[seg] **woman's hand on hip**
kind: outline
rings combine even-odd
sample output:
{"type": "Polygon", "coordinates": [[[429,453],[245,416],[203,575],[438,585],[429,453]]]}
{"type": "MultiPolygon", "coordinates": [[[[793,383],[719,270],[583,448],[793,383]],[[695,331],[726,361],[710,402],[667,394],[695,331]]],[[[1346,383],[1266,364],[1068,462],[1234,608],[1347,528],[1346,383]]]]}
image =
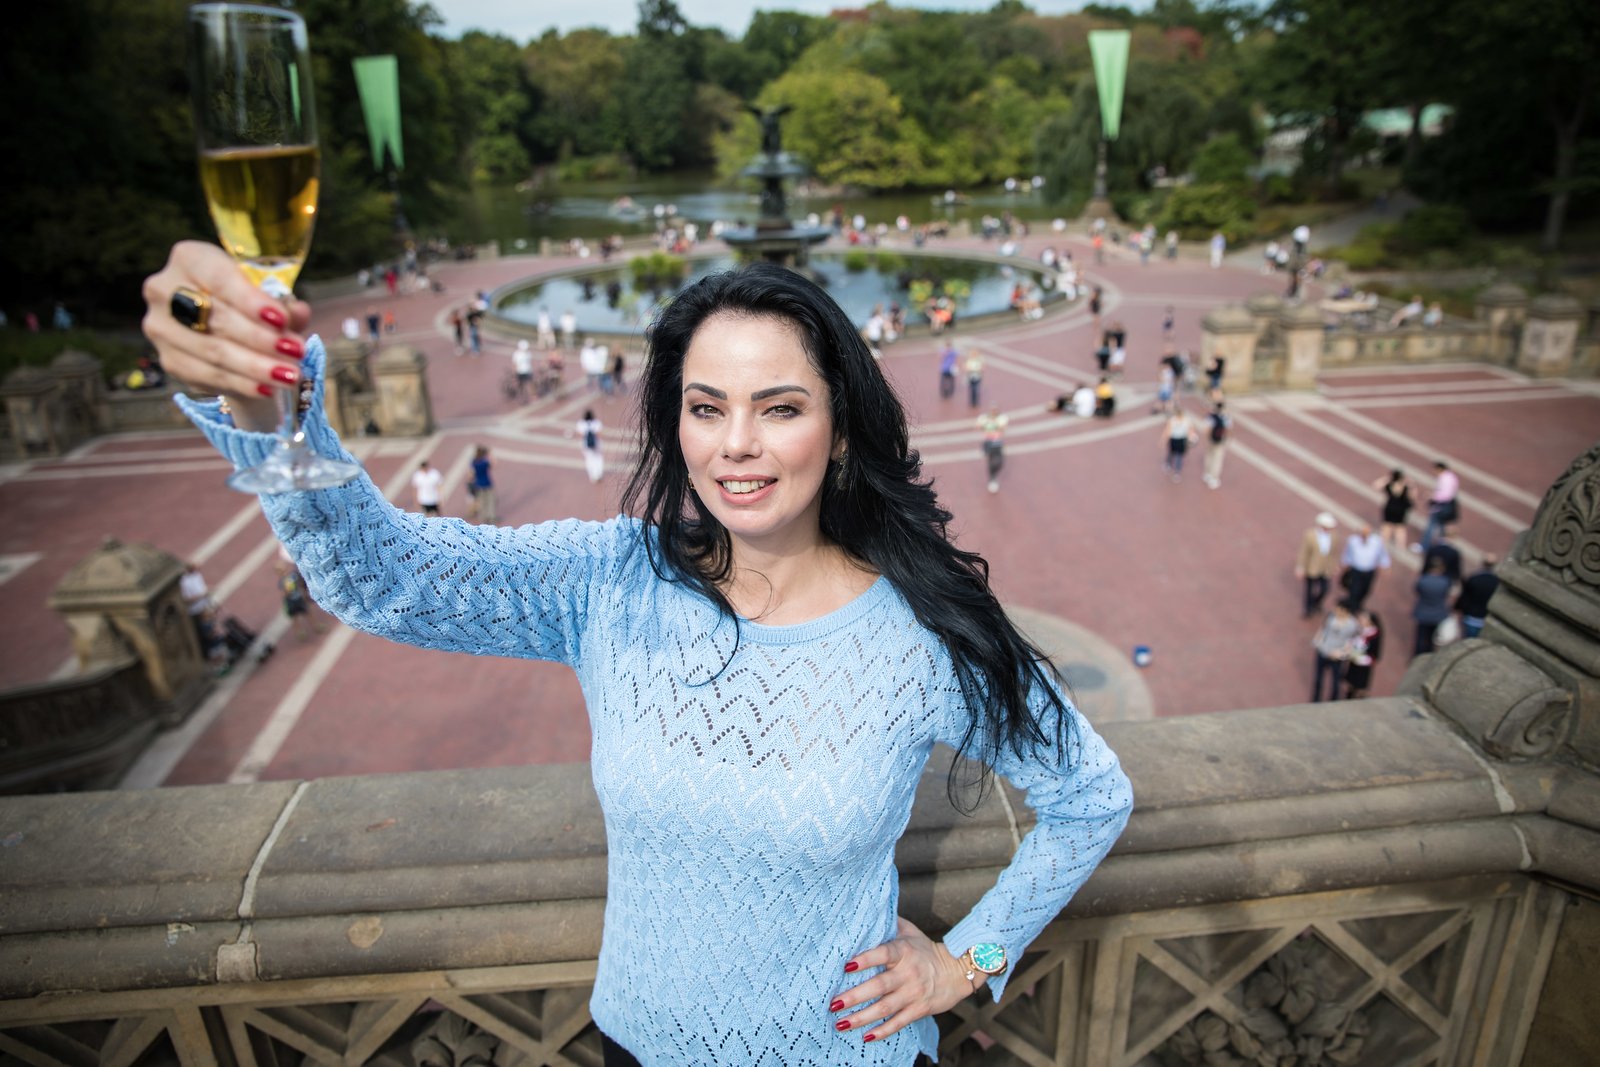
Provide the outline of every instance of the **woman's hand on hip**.
{"type": "Polygon", "coordinates": [[[898,935],[895,939],[856,955],[846,965],[846,971],[876,967],[885,968],[881,973],[840,993],[830,1006],[831,1011],[844,1014],[834,1025],[839,1030],[864,1031],[864,1041],[883,1039],[922,1018],[948,1010],[975,991],[962,965],[942,944],[936,943],[903,917],[898,919],[898,935]]]}
{"type": "Polygon", "coordinates": [[[303,333],[311,318],[309,306],[297,300],[279,301],[253,286],[232,258],[217,245],[198,241],[176,243],[164,268],[146,279],[142,290],[147,306],[141,328],[157,349],[163,369],[194,390],[227,395],[237,424],[244,428],[270,430],[278,422],[271,389],[295,384],[300,377],[299,362],[305,354],[303,333]],[[173,296],[182,288],[210,303],[202,331],[173,317],[173,296]]]}

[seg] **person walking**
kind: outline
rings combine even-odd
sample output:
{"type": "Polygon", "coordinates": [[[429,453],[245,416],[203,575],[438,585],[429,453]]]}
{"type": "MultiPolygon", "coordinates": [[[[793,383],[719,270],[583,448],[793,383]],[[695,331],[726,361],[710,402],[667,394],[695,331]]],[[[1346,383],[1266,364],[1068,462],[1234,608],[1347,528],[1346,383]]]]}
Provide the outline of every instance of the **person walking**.
{"type": "Polygon", "coordinates": [[[276,565],[276,583],[280,596],[283,610],[299,640],[303,642],[325,633],[327,628],[323,622],[313,622],[311,615],[311,602],[305,590],[304,581],[294,561],[280,558],[276,565]]]}
{"type": "Polygon", "coordinates": [[[953,397],[956,387],[956,372],[959,355],[958,351],[954,343],[947,341],[941,351],[940,360],[940,367],[939,394],[941,399],[947,400],[953,397]]]}
{"type": "Polygon", "coordinates": [[[538,313],[536,322],[537,340],[537,347],[544,352],[556,348],[556,335],[549,310],[546,306],[541,306],[538,313]]]}
{"type": "Polygon", "coordinates": [[[1345,699],[1364,699],[1370,691],[1374,668],[1381,658],[1383,649],[1383,629],[1380,616],[1373,610],[1362,608],[1355,613],[1360,628],[1344,673],[1346,688],[1345,699]]]}
{"type": "Polygon", "coordinates": [[[1427,523],[1420,543],[1412,546],[1414,552],[1425,553],[1441,535],[1444,527],[1459,521],[1459,501],[1460,479],[1444,460],[1436,460],[1433,465],[1435,473],[1435,485],[1429,499],[1427,523]]]}
{"type": "Polygon", "coordinates": [[[562,312],[559,318],[559,324],[561,339],[561,347],[565,349],[572,349],[576,347],[577,335],[577,322],[576,315],[570,308],[562,312]]]}
{"type": "Polygon", "coordinates": [[[969,403],[969,408],[978,408],[981,398],[981,389],[983,378],[984,362],[980,353],[974,349],[969,354],[965,362],[964,369],[968,387],[969,403]]]}
{"type": "Polygon", "coordinates": [[[1413,487],[1402,469],[1396,467],[1386,476],[1377,479],[1371,484],[1384,495],[1381,516],[1381,533],[1383,540],[1397,552],[1404,551],[1407,541],[1406,526],[1408,515],[1414,504],[1413,487]]]}
{"type": "Polygon", "coordinates": [[[977,425],[983,436],[982,449],[985,456],[988,480],[987,488],[990,493],[997,493],[1000,487],[999,475],[1004,465],[1004,435],[1009,419],[998,407],[991,407],[986,413],[978,418],[977,425]]]}
{"type": "Polygon", "coordinates": [[[1226,237],[1219,231],[1215,231],[1210,239],[1209,249],[1210,257],[1210,266],[1214,269],[1219,268],[1222,264],[1227,244],[1226,237]]]}
{"type": "Polygon", "coordinates": [[[465,326],[465,317],[460,308],[453,308],[450,313],[449,319],[452,329],[454,345],[454,354],[458,357],[464,354],[466,349],[465,326]]]}
{"type": "Polygon", "coordinates": [[[1348,600],[1339,600],[1327,615],[1311,643],[1315,654],[1315,665],[1311,698],[1312,703],[1339,699],[1346,667],[1355,652],[1355,643],[1361,628],[1354,612],[1354,607],[1348,600]]]}
{"type": "Polygon", "coordinates": [[[1341,559],[1344,570],[1340,581],[1346,591],[1346,597],[1358,610],[1363,606],[1372,589],[1379,570],[1387,570],[1391,565],[1391,559],[1383,539],[1375,534],[1370,524],[1363,524],[1359,532],[1350,535],[1347,539],[1341,559]]]}
{"type": "Polygon", "coordinates": [[[529,342],[525,339],[520,339],[512,351],[513,372],[515,377],[515,394],[522,404],[528,403],[533,391],[534,356],[529,342]]]}
{"type": "MultiPolygon", "coordinates": [[[[261,504],[296,558],[315,558],[318,601],[353,627],[441,651],[549,660],[572,667],[586,692],[594,785],[607,825],[607,902],[589,1011],[613,1064],[689,1067],[714,1062],[901,1067],[938,1052],[935,1016],[984,988],[999,999],[1015,965],[1091,874],[1126,825],[1133,792],[1113,753],[1062,690],[1049,659],[1015,629],[988,584],[986,561],[950,542],[944,512],[911,447],[907,416],[843,310],[811,280],[775,264],[759,263],[701,279],[677,293],[654,324],[638,390],[639,458],[614,520],[556,520],[507,529],[408,519],[364,476],[337,488],[262,496],[261,504]],[[936,941],[901,916],[895,850],[936,742],[947,742],[1024,790],[1033,817],[993,887],[936,941]]],[[[254,392],[280,366],[319,382],[326,355],[313,338],[302,362],[276,358],[273,343],[309,321],[309,308],[294,303],[284,328],[217,346],[172,313],[173,292],[201,285],[231,321],[257,323],[266,301],[219,246],[184,241],[146,283],[146,330],[172,374],[209,395],[240,387],[234,360],[249,355],[247,393],[229,393],[235,426],[223,423],[210,400],[180,399],[183,409],[230,458],[246,464],[271,445],[276,405],[254,392]]],[[[339,440],[315,404],[303,424],[312,449],[338,454],[339,440]]]]}
{"type": "Polygon", "coordinates": [[[1172,411],[1163,426],[1163,438],[1166,448],[1164,467],[1168,472],[1172,482],[1177,483],[1181,480],[1184,459],[1190,445],[1198,441],[1199,436],[1193,421],[1186,411],[1179,407],[1172,411]]]}
{"type": "Polygon", "coordinates": [[[414,504],[427,517],[440,517],[442,472],[431,466],[428,460],[424,459],[420,463],[411,480],[414,504]]]}
{"type": "Polygon", "coordinates": [[[495,494],[489,449],[483,445],[477,445],[471,463],[472,476],[466,487],[470,497],[467,518],[470,522],[494,525],[497,520],[495,494]]]}
{"type": "Polygon", "coordinates": [[[1209,441],[1205,460],[1203,480],[1208,487],[1215,490],[1220,488],[1220,479],[1231,435],[1232,418],[1226,413],[1224,400],[1216,400],[1208,417],[1208,433],[1209,441]]]}
{"type": "Polygon", "coordinates": [[[1441,623],[1452,614],[1450,607],[1451,579],[1445,574],[1443,561],[1436,559],[1427,563],[1414,588],[1416,597],[1412,612],[1415,623],[1415,635],[1413,658],[1433,651],[1435,647],[1435,635],[1441,623]]]}
{"type": "Polygon", "coordinates": [[[1489,604],[1501,581],[1495,572],[1499,557],[1493,554],[1485,554],[1479,570],[1463,581],[1453,609],[1460,615],[1462,636],[1468,638],[1478,637],[1485,626],[1489,604]]]}
{"type": "Polygon", "coordinates": [[[1335,564],[1333,533],[1338,523],[1330,512],[1323,511],[1316,516],[1313,527],[1304,533],[1298,552],[1293,574],[1304,581],[1304,600],[1303,617],[1310,618],[1320,610],[1329,588],[1329,577],[1335,564]]]}
{"type": "Polygon", "coordinates": [[[596,418],[592,409],[587,409],[574,428],[574,435],[580,439],[585,470],[589,481],[593,484],[599,483],[604,476],[604,460],[600,436],[603,427],[601,422],[596,418]]]}

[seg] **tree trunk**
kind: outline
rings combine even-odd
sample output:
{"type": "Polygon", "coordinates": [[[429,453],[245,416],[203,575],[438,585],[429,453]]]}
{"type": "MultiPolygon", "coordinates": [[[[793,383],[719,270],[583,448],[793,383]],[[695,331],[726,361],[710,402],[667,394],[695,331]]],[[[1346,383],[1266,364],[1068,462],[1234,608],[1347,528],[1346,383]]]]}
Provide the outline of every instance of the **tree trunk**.
{"type": "Polygon", "coordinates": [[[1552,191],[1540,247],[1545,253],[1558,251],[1563,231],[1575,161],[1577,135],[1580,130],[1585,107],[1581,101],[1577,106],[1570,122],[1563,122],[1559,115],[1551,115],[1556,133],[1555,169],[1552,181],[1552,191]]]}
{"type": "Polygon", "coordinates": [[[1411,125],[1406,141],[1402,163],[1402,175],[1410,174],[1415,167],[1422,143],[1422,117],[1425,107],[1425,103],[1416,103],[1411,106],[1411,125]]]}

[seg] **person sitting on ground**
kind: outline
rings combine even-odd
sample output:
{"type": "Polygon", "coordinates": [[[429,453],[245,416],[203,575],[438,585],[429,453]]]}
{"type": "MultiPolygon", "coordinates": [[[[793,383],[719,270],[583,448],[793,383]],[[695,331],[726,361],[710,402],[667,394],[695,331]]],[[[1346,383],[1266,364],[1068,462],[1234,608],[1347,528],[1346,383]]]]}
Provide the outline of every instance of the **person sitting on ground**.
{"type": "Polygon", "coordinates": [[[1102,418],[1110,418],[1114,415],[1116,403],[1114,387],[1108,377],[1102,376],[1094,391],[1096,402],[1094,416],[1102,418]]]}
{"type": "Polygon", "coordinates": [[[1398,328],[1402,326],[1409,325],[1415,320],[1420,319],[1424,312],[1424,307],[1422,299],[1419,295],[1413,295],[1408,303],[1399,308],[1392,316],[1389,324],[1391,328],[1398,328]]]}

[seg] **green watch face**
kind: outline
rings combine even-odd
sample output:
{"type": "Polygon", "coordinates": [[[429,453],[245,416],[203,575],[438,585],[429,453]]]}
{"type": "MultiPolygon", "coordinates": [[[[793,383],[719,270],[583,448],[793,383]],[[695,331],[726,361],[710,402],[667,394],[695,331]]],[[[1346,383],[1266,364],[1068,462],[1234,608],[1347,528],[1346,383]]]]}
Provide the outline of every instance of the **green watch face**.
{"type": "Polygon", "coordinates": [[[998,944],[988,943],[980,943],[970,948],[970,956],[976,969],[988,974],[997,974],[1004,970],[1006,965],[1006,954],[1004,948],[998,944]]]}

